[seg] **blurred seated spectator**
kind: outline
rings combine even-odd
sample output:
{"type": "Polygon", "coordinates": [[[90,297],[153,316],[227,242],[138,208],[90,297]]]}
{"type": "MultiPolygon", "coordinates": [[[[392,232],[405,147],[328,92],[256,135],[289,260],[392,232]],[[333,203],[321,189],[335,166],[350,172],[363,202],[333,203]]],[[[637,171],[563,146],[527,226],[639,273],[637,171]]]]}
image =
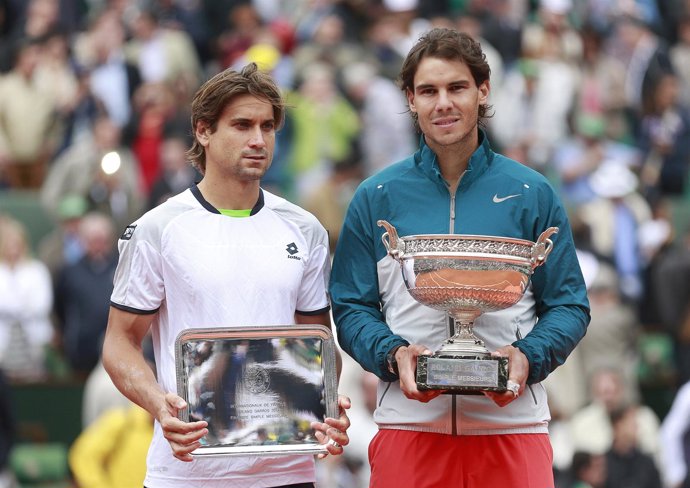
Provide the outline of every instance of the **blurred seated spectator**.
{"type": "Polygon", "coordinates": [[[661,436],[661,460],[662,474],[667,487],[672,488],[690,488],[690,382],[686,382],[676,393],[671,408],[662,423],[660,432],[661,436]]]}
{"type": "Polygon", "coordinates": [[[377,66],[360,60],[343,68],[342,76],[346,94],[350,97],[361,116],[361,127],[358,138],[360,147],[364,176],[369,176],[389,165],[403,159],[416,150],[419,140],[412,119],[408,113],[408,105],[404,94],[393,81],[379,74],[377,66]]]}
{"type": "Polygon", "coordinates": [[[10,380],[33,381],[43,378],[46,374],[45,362],[46,358],[46,349],[53,338],[53,328],[50,318],[50,313],[53,303],[53,297],[50,273],[44,264],[30,255],[25,227],[18,221],[0,216],[0,366],[10,380]]]}
{"type": "Polygon", "coordinates": [[[214,39],[214,49],[217,63],[220,69],[224,69],[235,64],[255,42],[255,36],[262,30],[263,22],[256,9],[251,3],[243,2],[237,4],[229,8],[225,16],[217,16],[211,22],[224,22],[228,24],[223,26],[223,30],[214,39]]]}
{"type": "Polygon", "coordinates": [[[363,170],[358,151],[353,150],[352,154],[346,158],[333,164],[328,179],[306,194],[303,201],[304,208],[316,216],[328,232],[331,252],[333,252],[337,243],[347,207],[357,187],[363,178],[363,170]]]}
{"type": "Polygon", "coordinates": [[[199,57],[191,37],[186,31],[164,27],[159,24],[158,14],[155,8],[149,7],[133,10],[133,15],[128,16],[129,22],[127,26],[132,35],[124,47],[126,59],[138,66],[143,82],[147,83],[174,82],[180,78],[191,86],[198,86],[202,75],[202,71],[199,57]]]}
{"type": "Polygon", "coordinates": [[[638,424],[637,405],[626,405],[613,410],[610,414],[610,421],[613,431],[613,438],[611,447],[606,454],[606,488],[662,488],[659,472],[652,457],[638,449],[638,424]]]}
{"type": "Polygon", "coordinates": [[[337,71],[345,72],[352,65],[357,62],[374,62],[373,56],[359,44],[346,38],[346,27],[342,18],[336,13],[323,15],[315,21],[314,26],[310,29],[309,38],[304,40],[297,45],[293,53],[294,69],[296,73],[302,73],[311,66],[318,63],[327,63],[337,71]]]}
{"type": "Polygon", "coordinates": [[[81,432],[69,449],[69,464],[77,486],[85,488],[110,488],[141,487],[145,478],[147,453],[153,434],[153,419],[148,412],[131,402],[129,406],[109,409],[81,432]]]}
{"type": "Polygon", "coordinates": [[[644,155],[644,159],[640,176],[642,193],[650,200],[665,196],[677,196],[685,194],[690,165],[690,108],[680,103],[680,81],[674,73],[663,73],[652,81],[652,87],[644,93],[640,129],[636,139],[644,155]]]}
{"type": "Polygon", "coordinates": [[[187,149],[191,146],[188,136],[180,131],[175,129],[165,132],[160,149],[160,155],[161,171],[158,178],[154,181],[148,198],[147,209],[150,209],[162,203],[172,196],[190,187],[194,182],[201,179],[200,175],[191,165],[186,155],[187,149]]]}
{"type": "Polygon", "coordinates": [[[117,127],[122,128],[129,122],[132,110],[132,96],[142,81],[138,66],[125,58],[124,45],[126,38],[125,28],[120,14],[112,5],[93,16],[86,30],[77,34],[72,42],[77,64],[82,67],[83,91],[92,96],[99,106],[109,117],[117,127]]]}
{"type": "Polygon", "coordinates": [[[84,387],[82,403],[82,428],[85,429],[97,420],[108,411],[113,409],[124,408],[131,406],[131,402],[119,391],[113,383],[100,360],[87,377],[84,387]]]}
{"type": "Polygon", "coordinates": [[[10,385],[0,369],[0,488],[15,488],[14,477],[9,466],[10,453],[15,443],[15,418],[10,385]]]}
{"type": "Polygon", "coordinates": [[[111,216],[115,220],[117,228],[123,228],[139,216],[143,205],[141,192],[142,186],[137,162],[131,151],[121,144],[121,130],[107,116],[101,115],[95,122],[93,128],[93,137],[82,139],[64,151],[52,164],[40,194],[41,202],[53,216],[63,196],[69,194],[82,195],[89,203],[90,209],[97,209],[111,216]]]}
{"type": "Polygon", "coordinates": [[[85,379],[99,361],[103,338],[107,324],[109,308],[109,298],[112,291],[114,273],[117,264],[116,241],[112,219],[102,213],[92,212],[84,216],[79,226],[79,234],[84,246],[85,254],[77,263],[64,266],[58,273],[55,290],[55,313],[58,320],[58,327],[65,356],[74,373],[78,378],[85,379]]]}
{"type": "Polygon", "coordinates": [[[569,132],[568,117],[575,96],[578,79],[576,70],[560,61],[523,58],[518,62],[506,70],[502,85],[493,93],[492,104],[501,108],[487,121],[487,126],[500,148],[524,147],[527,157],[520,160],[524,164],[542,171],[550,163],[553,151],[569,132]]]}
{"type": "Polygon", "coordinates": [[[145,197],[149,195],[153,183],[159,178],[161,171],[161,146],[167,130],[178,127],[189,128],[189,116],[187,107],[181,107],[188,102],[183,93],[176,91],[174,86],[168,83],[144,83],[134,92],[133,101],[134,111],[130,122],[123,132],[123,145],[131,148],[137,163],[143,186],[142,190],[145,197]]]}
{"type": "Polygon", "coordinates": [[[602,116],[579,114],[573,124],[573,133],[566,138],[555,151],[553,160],[555,169],[560,181],[560,191],[566,204],[575,206],[584,204],[595,199],[597,195],[592,188],[590,182],[591,175],[602,165],[609,164],[613,161],[631,167],[639,166],[640,156],[639,152],[636,148],[615,141],[609,138],[606,133],[606,119],[602,116]]]}
{"type": "Polygon", "coordinates": [[[652,218],[651,206],[638,190],[638,178],[628,166],[618,161],[612,160],[602,164],[590,175],[589,184],[597,197],[578,207],[579,217],[590,227],[592,249],[601,257],[613,263],[619,278],[619,290],[624,301],[635,303],[643,296],[643,277],[644,259],[640,249],[638,229],[652,218]]]}
{"type": "Polygon", "coordinates": [[[335,161],[342,160],[349,154],[360,129],[359,114],[338,88],[333,67],[325,63],[315,63],[305,69],[297,91],[288,95],[288,110],[287,115],[291,120],[293,133],[288,170],[296,182],[294,198],[299,201],[305,196],[307,191],[326,180],[330,166],[335,161]]]}
{"type": "Polygon", "coordinates": [[[690,310],[687,305],[690,301],[690,232],[687,231],[675,241],[662,248],[650,265],[649,272],[649,280],[650,294],[653,298],[662,331],[670,336],[674,350],[673,354],[674,364],[678,378],[678,385],[690,381],[690,310]]]}
{"type": "MultiPolygon", "coordinates": [[[[617,276],[615,270],[607,263],[601,262],[588,291],[591,309],[591,321],[585,336],[577,347],[582,366],[580,373],[581,378],[591,378],[601,369],[614,367],[623,375],[626,384],[634,385],[636,380],[636,367],[639,359],[637,353],[637,340],[641,332],[641,326],[634,309],[621,301],[617,276]]],[[[633,389],[632,397],[636,398],[638,393],[633,389]]]]}
{"type": "Polygon", "coordinates": [[[56,103],[51,94],[35,82],[34,75],[40,60],[42,46],[38,39],[20,39],[14,47],[13,69],[0,78],[0,161],[0,179],[4,178],[10,187],[20,189],[39,189],[44,180],[47,165],[58,144],[56,103]]]}
{"type": "Polygon", "coordinates": [[[74,116],[73,112],[79,105],[81,96],[77,68],[71,53],[69,35],[64,31],[54,27],[42,37],[42,47],[39,61],[34,76],[34,82],[40,90],[52,98],[57,117],[56,138],[56,153],[65,148],[70,136],[70,129],[69,122],[74,116]]]}
{"type": "Polygon", "coordinates": [[[84,254],[83,245],[78,234],[79,222],[88,209],[88,202],[83,196],[75,194],[68,194],[61,199],[56,210],[57,224],[52,231],[41,239],[38,246],[38,257],[48,268],[54,279],[58,270],[65,265],[76,263],[84,254]]]}
{"type": "MultiPolygon", "coordinates": [[[[614,438],[614,434],[610,419],[611,413],[633,402],[635,395],[630,384],[626,382],[622,372],[615,368],[603,368],[595,372],[590,379],[591,402],[573,415],[570,421],[571,434],[575,451],[584,451],[599,454],[604,454],[611,448],[614,438]]],[[[635,410],[635,415],[637,419],[637,430],[636,441],[640,451],[651,456],[656,460],[659,453],[659,419],[651,408],[641,404],[635,410]]]]}
{"type": "Polygon", "coordinates": [[[591,453],[583,451],[578,451],[573,454],[571,466],[572,479],[571,488],[605,488],[606,474],[606,461],[604,455],[591,453]]]}

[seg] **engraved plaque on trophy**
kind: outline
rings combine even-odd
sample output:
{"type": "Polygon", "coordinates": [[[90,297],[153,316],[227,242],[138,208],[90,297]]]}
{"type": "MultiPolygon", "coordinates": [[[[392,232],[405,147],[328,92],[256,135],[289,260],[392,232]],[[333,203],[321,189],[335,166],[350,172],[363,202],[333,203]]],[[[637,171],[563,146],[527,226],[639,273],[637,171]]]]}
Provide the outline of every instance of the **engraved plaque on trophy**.
{"type": "Polygon", "coordinates": [[[415,300],[424,305],[447,313],[454,319],[455,334],[444,341],[440,348],[431,355],[418,357],[416,378],[418,390],[440,389],[447,393],[478,394],[484,391],[506,392],[508,374],[508,358],[492,357],[482,341],[473,333],[474,322],[482,313],[500,310],[516,304],[524,294],[533,271],[545,262],[553,247],[550,236],[559,230],[555,227],[547,228],[535,242],[519,239],[489,236],[450,234],[432,234],[398,237],[396,229],[388,222],[379,219],[378,224],[387,230],[381,237],[389,255],[400,264],[404,282],[408,291],[415,300]]]}
{"type": "Polygon", "coordinates": [[[193,456],[222,455],[247,455],[316,454],[327,451],[325,445],[319,443],[310,424],[314,421],[322,422],[325,417],[338,417],[335,345],[331,330],[324,326],[299,324],[286,326],[198,329],[188,329],[180,333],[176,341],[176,361],[178,393],[189,406],[180,412],[180,418],[185,421],[204,420],[208,422],[208,434],[201,439],[202,446],[193,452],[193,456]]]}

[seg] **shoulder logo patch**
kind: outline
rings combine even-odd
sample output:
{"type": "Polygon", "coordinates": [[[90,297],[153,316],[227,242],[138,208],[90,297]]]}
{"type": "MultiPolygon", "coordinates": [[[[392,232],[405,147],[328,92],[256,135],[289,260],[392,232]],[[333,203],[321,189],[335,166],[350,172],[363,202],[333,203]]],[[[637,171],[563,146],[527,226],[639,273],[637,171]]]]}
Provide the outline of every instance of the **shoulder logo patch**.
{"type": "Polygon", "coordinates": [[[300,260],[301,260],[301,257],[295,255],[299,252],[299,250],[294,242],[291,242],[291,243],[287,245],[286,250],[288,254],[287,258],[291,259],[300,260]]]}
{"type": "Polygon", "coordinates": [[[136,227],[136,225],[128,225],[123,233],[120,238],[120,239],[125,240],[130,240],[132,237],[136,227]]]}

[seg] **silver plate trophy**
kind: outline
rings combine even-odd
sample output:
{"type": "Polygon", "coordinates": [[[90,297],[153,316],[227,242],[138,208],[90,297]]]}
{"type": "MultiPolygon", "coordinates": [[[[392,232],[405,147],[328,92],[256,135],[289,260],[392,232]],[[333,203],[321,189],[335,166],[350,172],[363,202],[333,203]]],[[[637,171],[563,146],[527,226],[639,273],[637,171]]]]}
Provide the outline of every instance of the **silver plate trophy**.
{"type": "Polygon", "coordinates": [[[432,234],[398,237],[396,229],[387,221],[379,220],[378,225],[385,228],[382,240],[388,254],[400,264],[405,285],[413,298],[423,305],[448,313],[454,320],[455,333],[431,356],[418,356],[416,383],[420,390],[442,389],[447,393],[478,394],[484,391],[506,391],[508,372],[508,358],[494,358],[473,331],[474,321],[483,313],[501,310],[516,304],[524,294],[533,271],[545,262],[553,246],[550,236],[558,231],[557,227],[548,228],[539,237],[536,243],[528,240],[489,236],[453,234],[432,234]]]}
{"type": "Polygon", "coordinates": [[[180,333],[176,341],[176,365],[178,394],[189,404],[178,416],[185,421],[204,420],[208,422],[208,434],[201,439],[202,446],[193,451],[193,456],[222,455],[253,455],[316,454],[327,451],[325,446],[319,443],[310,422],[338,416],[337,395],[337,379],[334,340],[330,329],[322,325],[299,325],[284,326],[199,329],[188,329],[180,333]]]}

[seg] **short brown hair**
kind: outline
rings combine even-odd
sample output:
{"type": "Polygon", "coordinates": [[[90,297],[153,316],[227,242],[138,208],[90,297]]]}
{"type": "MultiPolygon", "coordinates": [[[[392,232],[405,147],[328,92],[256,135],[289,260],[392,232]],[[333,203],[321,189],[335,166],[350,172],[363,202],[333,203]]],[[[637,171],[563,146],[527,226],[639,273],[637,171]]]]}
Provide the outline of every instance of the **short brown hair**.
{"type": "Polygon", "coordinates": [[[194,139],[191,148],[186,152],[191,163],[203,176],[205,172],[206,162],[205,148],[195,138],[197,123],[202,122],[207,124],[212,132],[216,131],[218,121],[224,109],[233,98],[240,95],[248,94],[267,101],[272,105],[277,129],[283,125],[285,110],[285,102],[279,87],[270,75],[258,69],[256,63],[250,63],[239,71],[227,69],[217,74],[203,84],[196,93],[191,104],[191,122],[194,139]]]}
{"type": "MultiPolygon", "coordinates": [[[[453,29],[445,28],[434,28],[421,37],[412,48],[404,60],[399,76],[399,86],[405,92],[409,90],[414,93],[414,78],[422,60],[427,57],[433,57],[447,60],[464,62],[469,68],[477,87],[490,79],[490,67],[482,50],[480,44],[467,34],[453,29]]],[[[479,110],[479,119],[490,117],[489,112],[491,105],[480,105],[479,110]]],[[[412,114],[414,118],[417,114],[412,114]]]]}

